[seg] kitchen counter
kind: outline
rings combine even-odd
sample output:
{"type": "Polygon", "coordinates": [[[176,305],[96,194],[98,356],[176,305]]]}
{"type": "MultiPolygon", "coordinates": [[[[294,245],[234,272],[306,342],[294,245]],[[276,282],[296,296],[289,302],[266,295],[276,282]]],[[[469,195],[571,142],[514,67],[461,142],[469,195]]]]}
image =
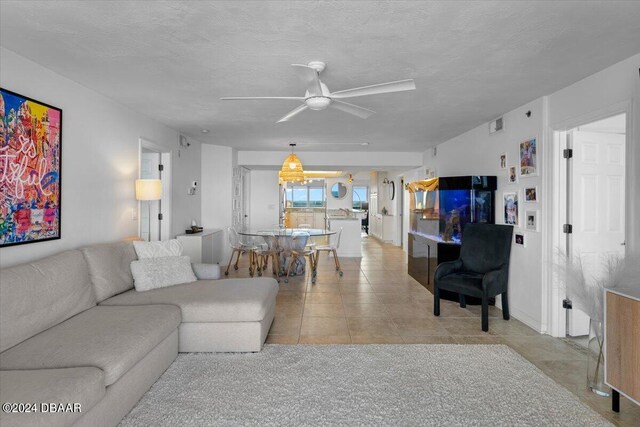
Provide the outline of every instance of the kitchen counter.
{"type": "Polygon", "coordinates": [[[338,255],[344,257],[362,257],[361,246],[362,235],[361,226],[361,221],[359,218],[349,217],[333,217],[328,219],[329,229],[336,231],[342,229],[342,234],[340,240],[340,245],[338,249],[338,255]]]}

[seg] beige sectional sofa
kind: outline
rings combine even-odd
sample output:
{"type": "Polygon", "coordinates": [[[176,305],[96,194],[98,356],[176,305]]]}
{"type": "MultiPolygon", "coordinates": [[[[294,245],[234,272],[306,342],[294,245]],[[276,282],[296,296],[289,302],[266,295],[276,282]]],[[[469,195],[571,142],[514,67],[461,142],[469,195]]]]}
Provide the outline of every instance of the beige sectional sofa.
{"type": "Polygon", "coordinates": [[[214,280],[205,280],[144,292],[135,291],[129,265],[136,257],[132,242],[118,242],[68,251],[34,262],[0,270],[0,403],[36,403],[38,412],[24,413],[0,412],[0,426],[115,426],[174,360],[178,352],[196,352],[205,351],[238,352],[257,351],[261,349],[274,316],[277,282],[269,278],[214,280]],[[40,404],[80,404],[80,413],[72,406],[62,413],[42,413],[40,404]]]}

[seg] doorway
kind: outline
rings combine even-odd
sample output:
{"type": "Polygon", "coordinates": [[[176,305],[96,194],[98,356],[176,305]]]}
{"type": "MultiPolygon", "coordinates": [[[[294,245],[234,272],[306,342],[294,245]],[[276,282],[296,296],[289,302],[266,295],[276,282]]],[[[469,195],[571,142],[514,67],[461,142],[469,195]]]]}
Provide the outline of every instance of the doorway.
{"type": "Polygon", "coordinates": [[[171,152],[165,148],[145,139],[139,138],[139,179],[160,179],[162,187],[162,196],[160,200],[142,200],[138,202],[138,236],[146,241],[152,241],[165,240],[171,238],[170,214],[171,210],[171,152]]]}
{"type": "MultiPolygon", "coordinates": [[[[578,126],[567,131],[565,136],[566,148],[563,152],[565,160],[566,176],[565,194],[566,198],[566,224],[570,224],[570,229],[565,230],[564,250],[569,260],[580,257],[584,274],[586,280],[594,280],[604,273],[606,260],[610,257],[624,256],[625,252],[626,172],[626,114],[620,114],[578,126]]],[[[589,316],[576,307],[566,312],[566,335],[581,343],[589,333],[589,316]]],[[[567,299],[571,300],[571,295],[566,295],[567,299]]]]}

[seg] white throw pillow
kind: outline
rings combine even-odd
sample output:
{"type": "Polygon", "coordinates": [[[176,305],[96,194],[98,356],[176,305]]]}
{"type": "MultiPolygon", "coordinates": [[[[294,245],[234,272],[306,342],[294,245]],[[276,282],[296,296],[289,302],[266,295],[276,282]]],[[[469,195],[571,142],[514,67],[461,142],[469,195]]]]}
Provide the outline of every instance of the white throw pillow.
{"type": "Polygon", "coordinates": [[[131,269],[134,280],[134,284],[136,291],[145,291],[186,283],[193,282],[197,280],[192,268],[189,257],[185,256],[170,256],[166,257],[146,258],[131,262],[131,269]]]}
{"type": "Polygon", "coordinates": [[[183,251],[183,245],[176,239],[171,239],[173,240],[147,242],[141,241],[135,241],[133,242],[135,250],[139,259],[164,257],[175,256],[181,256],[183,251]]]}

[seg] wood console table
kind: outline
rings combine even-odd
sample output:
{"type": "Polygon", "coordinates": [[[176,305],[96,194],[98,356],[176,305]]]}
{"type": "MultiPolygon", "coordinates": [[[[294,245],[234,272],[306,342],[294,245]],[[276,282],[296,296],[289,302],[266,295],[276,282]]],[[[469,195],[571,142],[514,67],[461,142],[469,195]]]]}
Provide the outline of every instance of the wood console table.
{"type": "Polygon", "coordinates": [[[619,413],[619,405],[620,393],[640,406],[640,288],[634,289],[605,289],[605,383],[612,388],[612,410],[619,413]]]}

